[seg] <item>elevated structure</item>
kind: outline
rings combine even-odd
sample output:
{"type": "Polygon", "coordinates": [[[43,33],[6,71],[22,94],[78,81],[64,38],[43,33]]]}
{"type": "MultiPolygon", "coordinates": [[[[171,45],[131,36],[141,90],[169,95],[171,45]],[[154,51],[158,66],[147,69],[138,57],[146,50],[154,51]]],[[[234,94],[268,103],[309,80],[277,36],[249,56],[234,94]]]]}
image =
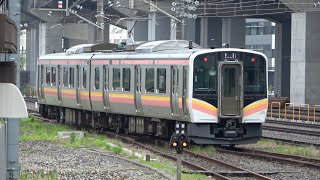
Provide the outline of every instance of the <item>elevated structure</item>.
{"type": "MultiPolygon", "coordinates": [[[[29,24],[27,34],[30,40],[28,44],[36,44],[37,50],[27,50],[27,59],[35,60],[39,55],[56,52],[61,52],[77,44],[95,43],[109,32],[99,33],[101,25],[113,24],[127,29],[130,42],[135,41],[178,39],[190,40],[206,48],[211,47],[219,47],[224,43],[228,43],[232,47],[238,47],[245,46],[245,18],[264,18],[276,23],[275,32],[276,39],[274,55],[275,59],[275,93],[279,96],[290,96],[293,103],[309,103],[314,104],[320,101],[317,94],[313,97],[310,93],[316,91],[318,82],[313,80],[314,74],[309,76],[307,72],[313,72],[311,67],[316,67],[308,63],[316,57],[312,49],[317,43],[317,25],[317,13],[320,9],[319,1],[307,0],[269,0],[265,1],[257,0],[227,1],[217,0],[218,1],[201,0],[195,5],[195,1],[190,1],[191,5],[181,0],[175,0],[176,6],[172,5],[173,0],[140,0],[78,1],[66,3],[68,1],[63,1],[63,9],[57,9],[57,3],[53,1],[37,0],[39,1],[27,0],[23,2],[22,13],[25,21],[31,20],[38,23],[29,24]],[[301,67],[304,67],[304,80],[292,81],[297,77],[301,78],[301,67]],[[187,17],[189,12],[197,15],[196,19],[187,17]],[[180,17],[178,11],[181,7],[185,13],[180,17]],[[307,48],[304,54],[297,50],[307,48]],[[197,6],[195,10],[189,10],[193,6],[197,6]],[[67,16],[66,8],[71,12],[67,16]],[[313,39],[307,34],[313,34],[313,39]],[[181,2],[185,4],[178,7],[181,2]],[[50,41],[58,43],[45,43],[50,41]],[[60,45],[63,38],[63,46],[60,45]],[[79,5],[83,7],[80,11],[79,5]],[[170,10],[175,7],[175,11],[170,10]],[[83,23],[78,25],[78,21],[83,23]],[[311,48],[310,44],[314,44],[311,48]]],[[[35,73],[35,62],[29,69],[35,73]]]]}

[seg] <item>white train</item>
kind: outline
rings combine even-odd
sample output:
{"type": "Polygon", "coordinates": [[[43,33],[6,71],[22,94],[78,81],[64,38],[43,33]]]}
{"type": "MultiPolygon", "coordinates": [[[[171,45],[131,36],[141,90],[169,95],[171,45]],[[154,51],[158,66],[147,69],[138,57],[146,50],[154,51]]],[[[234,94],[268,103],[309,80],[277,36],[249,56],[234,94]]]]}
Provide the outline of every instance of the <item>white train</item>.
{"type": "Polygon", "coordinates": [[[133,51],[95,51],[95,45],[82,45],[69,49],[66,53],[52,54],[41,56],[38,61],[38,99],[40,106],[40,111],[43,116],[57,118],[64,122],[101,128],[113,129],[119,132],[141,134],[151,134],[163,137],[169,137],[177,130],[187,134],[190,140],[197,144],[220,144],[229,145],[255,143],[262,134],[261,124],[265,121],[268,106],[267,93],[267,57],[261,53],[243,49],[226,48],[212,49],[202,49],[196,44],[181,40],[177,41],[150,41],[139,46],[133,51]]]}

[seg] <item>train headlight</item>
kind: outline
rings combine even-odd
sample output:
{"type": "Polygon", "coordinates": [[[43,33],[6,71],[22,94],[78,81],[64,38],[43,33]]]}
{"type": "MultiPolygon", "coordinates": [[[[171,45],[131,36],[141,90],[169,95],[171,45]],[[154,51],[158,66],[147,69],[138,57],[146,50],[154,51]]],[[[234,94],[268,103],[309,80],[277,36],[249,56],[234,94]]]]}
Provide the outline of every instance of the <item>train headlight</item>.
{"type": "Polygon", "coordinates": [[[182,145],[183,147],[187,147],[188,145],[188,143],[187,142],[183,142],[182,145]]]}
{"type": "Polygon", "coordinates": [[[178,146],[177,145],[177,142],[173,142],[172,145],[174,147],[178,146]]]}

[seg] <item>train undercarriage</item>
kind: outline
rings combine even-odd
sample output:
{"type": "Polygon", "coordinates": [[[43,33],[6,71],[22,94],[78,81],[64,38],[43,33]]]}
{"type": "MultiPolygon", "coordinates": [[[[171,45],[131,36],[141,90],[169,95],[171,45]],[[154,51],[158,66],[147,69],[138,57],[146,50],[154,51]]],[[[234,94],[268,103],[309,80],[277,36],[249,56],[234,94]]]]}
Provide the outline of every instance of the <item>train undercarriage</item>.
{"type": "Polygon", "coordinates": [[[172,120],[163,120],[154,118],[133,116],[118,114],[113,114],[101,112],[95,112],[83,110],[73,109],[42,104],[39,107],[39,112],[42,117],[58,120],[56,122],[71,124],[81,127],[90,128],[97,130],[112,130],[117,133],[132,134],[151,135],[163,138],[170,138],[172,134],[176,132],[177,128],[177,124],[183,124],[183,131],[186,132],[191,141],[196,144],[209,144],[230,145],[256,143],[262,135],[261,123],[254,123],[250,124],[240,123],[240,120],[230,120],[221,121],[221,123],[206,123],[200,124],[192,123],[188,123],[172,120]]]}

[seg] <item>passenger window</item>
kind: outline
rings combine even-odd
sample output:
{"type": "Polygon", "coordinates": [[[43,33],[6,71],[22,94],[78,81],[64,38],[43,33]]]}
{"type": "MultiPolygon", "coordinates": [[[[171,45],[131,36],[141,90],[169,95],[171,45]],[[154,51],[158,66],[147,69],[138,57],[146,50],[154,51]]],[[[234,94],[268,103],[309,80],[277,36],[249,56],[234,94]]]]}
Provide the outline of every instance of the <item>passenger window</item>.
{"type": "Polygon", "coordinates": [[[145,84],[145,88],[147,92],[154,92],[154,69],[152,68],[146,68],[146,77],[145,84]]]}
{"type": "Polygon", "coordinates": [[[69,86],[72,88],[74,88],[74,68],[72,67],[70,67],[70,71],[69,82],[69,86]]]}
{"type": "Polygon", "coordinates": [[[52,68],[48,67],[46,69],[46,83],[49,87],[51,84],[50,83],[51,69],[52,68]]]}
{"type": "Polygon", "coordinates": [[[113,68],[113,90],[119,91],[120,89],[120,68],[113,68]]]}
{"type": "Polygon", "coordinates": [[[100,89],[100,69],[101,68],[97,67],[95,69],[95,87],[94,85],[95,89],[100,89]]]}
{"type": "Polygon", "coordinates": [[[69,87],[68,78],[68,76],[69,72],[67,67],[64,67],[63,72],[63,83],[64,87],[69,87]]]}
{"type": "Polygon", "coordinates": [[[87,69],[85,68],[83,68],[83,75],[82,79],[83,77],[82,85],[83,89],[86,89],[87,85],[87,69]]]}
{"type": "Polygon", "coordinates": [[[166,69],[160,68],[158,69],[157,70],[157,88],[159,93],[166,93],[166,69]]]}
{"type": "Polygon", "coordinates": [[[52,67],[52,86],[56,86],[56,67],[52,67]]]}
{"type": "Polygon", "coordinates": [[[123,87],[124,91],[130,91],[130,68],[123,68],[123,87]]]}

